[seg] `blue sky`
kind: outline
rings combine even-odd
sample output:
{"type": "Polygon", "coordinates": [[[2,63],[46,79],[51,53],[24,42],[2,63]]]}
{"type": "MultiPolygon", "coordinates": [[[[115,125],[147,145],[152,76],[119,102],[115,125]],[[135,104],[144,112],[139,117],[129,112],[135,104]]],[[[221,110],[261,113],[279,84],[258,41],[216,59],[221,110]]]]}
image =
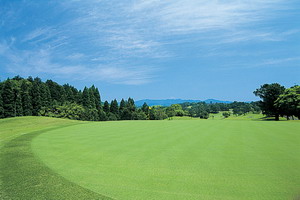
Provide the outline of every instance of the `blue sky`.
{"type": "Polygon", "coordinates": [[[132,97],[137,100],[142,99],[164,99],[168,98],[203,99],[213,98],[223,100],[249,101],[258,99],[251,93],[262,84],[277,82],[287,87],[300,83],[300,4],[298,0],[251,0],[247,1],[235,0],[178,0],[174,1],[152,0],[90,0],[86,1],[74,0],[58,1],[0,0],[0,80],[17,75],[25,76],[38,76],[44,80],[51,79],[61,84],[69,83],[79,89],[94,84],[100,89],[102,99],[107,100],[132,97]]]}

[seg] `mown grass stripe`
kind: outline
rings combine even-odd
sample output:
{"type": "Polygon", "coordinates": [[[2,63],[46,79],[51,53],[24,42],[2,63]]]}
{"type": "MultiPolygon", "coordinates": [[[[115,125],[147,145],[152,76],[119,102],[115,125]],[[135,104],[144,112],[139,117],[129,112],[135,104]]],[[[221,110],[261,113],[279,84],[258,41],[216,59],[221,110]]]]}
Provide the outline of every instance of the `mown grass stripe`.
{"type": "Polygon", "coordinates": [[[0,159],[0,177],[2,181],[0,199],[104,199],[111,199],[111,198],[98,194],[69,181],[61,176],[52,171],[41,162],[33,153],[31,149],[31,142],[33,138],[47,131],[58,129],[64,127],[71,126],[67,125],[68,126],[63,126],[36,131],[20,136],[8,142],[1,148],[0,159]]]}

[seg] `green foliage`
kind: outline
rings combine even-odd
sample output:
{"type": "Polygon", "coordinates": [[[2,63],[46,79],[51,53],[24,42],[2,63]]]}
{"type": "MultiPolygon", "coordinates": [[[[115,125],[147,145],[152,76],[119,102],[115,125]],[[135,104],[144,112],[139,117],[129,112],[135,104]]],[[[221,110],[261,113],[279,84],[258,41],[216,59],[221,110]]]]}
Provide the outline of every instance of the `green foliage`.
{"type": "Polygon", "coordinates": [[[115,99],[111,101],[110,108],[110,112],[114,114],[116,116],[120,115],[119,114],[119,108],[118,103],[116,99],[115,99]]]}
{"type": "Polygon", "coordinates": [[[87,87],[84,87],[84,89],[82,93],[82,105],[87,108],[92,108],[92,100],[94,99],[91,99],[90,93],[87,87]]]}
{"type": "Polygon", "coordinates": [[[148,117],[144,111],[140,109],[137,111],[133,112],[132,116],[132,120],[147,120],[148,118],[148,117]]]}
{"type": "Polygon", "coordinates": [[[110,106],[108,102],[109,101],[105,101],[104,103],[103,110],[107,115],[110,111],[110,106]]]}
{"type": "Polygon", "coordinates": [[[3,105],[2,90],[2,84],[0,81],[0,119],[3,118],[4,118],[4,110],[3,105]]]}
{"type": "Polygon", "coordinates": [[[231,114],[230,112],[223,112],[222,114],[224,118],[228,118],[231,114]]]}
{"type": "Polygon", "coordinates": [[[16,75],[13,79],[2,82],[0,82],[1,86],[0,91],[1,95],[0,110],[0,117],[28,116],[32,115],[37,116],[37,115],[83,120],[94,121],[107,120],[106,115],[102,111],[99,91],[94,85],[90,88],[85,88],[83,93],[79,91],[75,88],[67,84],[62,86],[51,80],[47,80],[44,84],[40,78],[36,77],[37,78],[28,77],[28,79],[24,79],[16,75]]]}
{"type": "Polygon", "coordinates": [[[175,108],[171,106],[169,107],[167,107],[166,110],[166,114],[168,117],[169,118],[170,118],[176,115],[175,108]]]}
{"type": "Polygon", "coordinates": [[[149,113],[149,107],[146,102],[142,105],[141,111],[142,110],[148,117],[149,113]]]}
{"type": "Polygon", "coordinates": [[[275,102],[275,106],[279,111],[281,116],[285,115],[289,119],[290,116],[296,116],[299,120],[300,118],[300,86],[295,86],[285,90],[283,94],[281,94],[275,102]]]}
{"type": "Polygon", "coordinates": [[[67,97],[66,98],[66,94],[64,88],[64,87],[55,82],[51,80],[47,80],[46,83],[48,87],[50,92],[51,98],[54,101],[56,101],[60,103],[64,103],[65,102],[67,97]]]}
{"type": "Polygon", "coordinates": [[[158,106],[154,106],[150,108],[149,113],[149,119],[152,120],[162,120],[168,118],[168,116],[163,108],[158,106]]]}
{"type": "Polygon", "coordinates": [[[2,97],[4,113],[4,117],[14,117],[16,116],[15,107],[15,99],[13,87],[13,82],[12,80],[8,80],[4,82],[2,90],[2,97]]]}
{"type": "Polygon", "coordinates": [[[42,101],[41,97],[40,86],[42,83],[40,79],[39,78],[35,78],[32,84],[31,94],[32,100],[32,108],[33,106],[32,114],[35,116],[37,116],[42,106],[42,101]]]}
{"type": "Polygon", "coordinates": [[[32,109],[33,111],[32,105],[30,92],[31,90],[32,83],[26,80],[23,80],[21,84],[21,95],[22,103],[23,109],[22,107],[23,112],[23,116],[28,116],[32,115],[32,109]]]}
{"type": "Polygon", "coordinates": [[[275,120],[279,120],[279,111],[277,107],[275,107],[275,102],[280,95],[283,94],[283,93],[285,89],[284,87],[277,83],[274,83],[270,84],[265,84],[263,85],[255,91],[254,90],[254,94],[262,99],[262,100],[260,103],[261,111],[262,109],[263,113],[269,116],[275,116],[275,120]]]}
{"type": "Polygon", "coordinates": [[[116,116],[114,113],[109,112],[107,115],[107,120],[111,121],[115,121],[118,120],[117,114],[116,116]]]}
{"type": "Polygon", "coordinates": [[[205,102],[201,102],[197,104],[195,104],[195,106],[190,107],[189,110],[189,115],[192,117],[198,117],[202,119],[208,119],[209,117],[209,109],[206,103],[205,102]]]}

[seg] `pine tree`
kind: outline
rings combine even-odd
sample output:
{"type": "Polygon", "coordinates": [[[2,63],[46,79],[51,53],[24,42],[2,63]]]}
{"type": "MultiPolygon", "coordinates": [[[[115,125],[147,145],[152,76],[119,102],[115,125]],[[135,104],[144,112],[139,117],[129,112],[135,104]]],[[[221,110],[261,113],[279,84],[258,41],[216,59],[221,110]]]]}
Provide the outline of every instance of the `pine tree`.
{"type": "Polygon", "coordinates": [[[126,120],[127,116],[126,118],[128,111],[126,107],[127,103],[122,97],[121,103],[120,101],[119,114],[119,118],[122,120],[126,120]]]}
{"type": "Polygon", "coordinates": [[[110,107],[108,101],[106,101],[104,103],[103,110],[107,115],[110,111],[110,107]]]}
{"type": "Polygon", "coordinates": [[[96,98],[94,94],[95,94],[94,91],[95,88],[92,88],[92,87],[88,89],[89,94],[90,98],[90,108],[95,109],[96,109],[96,98]]]}
{"type": "Polygon", "coordinates": [[[15,106],[14,104],[15,108],[15,116],[23,116],[23,110],[22,101],[21,92],[19,87],[15,86],[14,89],[14,98],[15,106]]]}
{"type": "Polygon", "coordinates": [[[74,89],[76,88],[74,88],[68,84],[64,84],[63,86],[66,96],[66,101],[73,103],[76,102],[76,91],[74,89]]]}
{"type": "Polygon", "coordinates": [[[0,82],[0,118],[3,118],[4,116],[3,102],[2,95],[2,82],[0,82]]]}
{"type": "Polygon", "coordinates": [[[87,108],[91,108],[91,101],[89,89],[86,87],[85,87],[82,93],[82,105],[87,108]]]}
{"type": "Polygon", "coordinates": [[[63,86],[62,86],[55,82],[51,80],[47,80],[46,83],[49,89],[52,101],[54,101],[54,100],[60,103],[61,104],[65,102],[67,97],[66,98],[66,93],[63,86]]]}
{"type": "Polygon", "coordinates": [[[41,94],[40,91],[41,79],[37,78],[35,78],[32,84],[31,92],[32,106],[33,107],[32,111],[32,115],[37,116],[42,106],[41,94]]]}
{"type": "Polygon", "coordinates": [[[23,116],[31,116],[32,114],[32,105],[30,93],[30,87],[31,83],[28,81],[23,81],[21,85],[21,94],[23,110],[23,116]]]}
{"type": "Polygon", "coordinates": [[[97,89],[94,85],[91,87],[94,97],[95,105],[97,110],[100,110],[101,108],[101,100],[100,93],[98,89],[98,87],[97,89]]]}
{"type": "Polygon", "coordinates": [[[126,103],[124,99],[122,97],[121,103],[120,101],[120,106],[119,110],[122,111],[125,109],[126,105],[126,103]]]}
{"type": "Polygon", "coordinates": [[[144,104],[143,103],[141,110],[142,108],[142,110],[147,116],[149,113],[149,107],[145,101],[144,104]]]}
{"type": "Polygon", "coordinates": [[[6,82],[5,80],[2,91],[2,96],[4,112],[4,117],[14,117],[16,116],[15,109],[15,101],[13,87],[12,81],[8,79],[6,82]]]}
{"type": "Polygon", "coordinates": [[[50,107],[51,103],[51,96],[49,88],[47,84],[43,83],[41,83],[40,86],[41,103],[42,108],[43,107],[47,107],[46,108],[50,107]]]}
{"type": "Polygon", "coordinates": [[[134,100],[132,98],[128,98],[128,101],[126,107],[132,112],[134,112],[136,109],[134,100]]]}
{"type": "Polygon", "coordinates": [[[117,117],[119,114],[119,112],[118,103],[116,99],[115,99],[111,101],[110,108],[110,112],[116,115],[117,117]]]}

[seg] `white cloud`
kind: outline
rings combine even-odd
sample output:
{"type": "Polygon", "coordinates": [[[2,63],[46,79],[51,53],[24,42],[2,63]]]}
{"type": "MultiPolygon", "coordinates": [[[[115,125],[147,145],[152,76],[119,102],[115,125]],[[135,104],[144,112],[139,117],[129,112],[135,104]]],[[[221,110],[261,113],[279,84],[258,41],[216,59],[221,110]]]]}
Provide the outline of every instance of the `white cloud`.
{"type": "MultiPolygon", "coordinates": [[[[66,65],[55,62],[54,63],[52,53],[49,49],[33,51],[20,51],[12,49],[6,45],[0,44],[0,56],[2,56],[9,60],[10,64],[6,66],[7,71],[11,73],[18,74],[24,76],[37,76],[40,74],[50,74],[56,76],[60,78],[66,77],[77,80],[82,80],[103,81],[116,84],[121,84],[136,85],[148,83],[153,78],[151,74],[152,74],[153,70],[146,67],[141,66],[137,67],[127,67],[104,65],[89,66],[81,65],[66,65]]],[[[73,57],[80,57],[84,55],[78,54],[74,54],[73,57]]]]}
{"type": "Polygon", "coordinates": [[[186,0],[168,1],[149,1],[139,0],[134,3],[131,10],[136,16],[142,15],[148,20],[158,24],[158,28],[165,34],[165,32],[170,32],[180,34],[225,29],[231,29],[236,28],[239,26],[246,26],[252,23],[256,23],[264,20],[272,16],[273,11],[281,7],[280,1],[260,1],[256,0],[248,1],[233,0],[227,1],[186,0]]]}
{"type": "Polygon", "coordinates": [[[186,0],[166,1],[156,0],[100,1],[92,0],[90,1],[64,1],[60,3],[64,11],[70,13],[65,21],[46,25],[30,30],[21,38],[17,38],[11,43],[12,47],[5,46],[0,44],[0,53],[11,62],[7,65],[10,71],[21,72],[25,74],[36,73],[46,73],[58,76],[70,76],[74,78],[100,80],[112,83],[131,84],[141,84],[153,81],[153,74],[157,69],[151,65],[139,65],[138,59],[144,59],[155,61],[173,56],[179,57],[171,45],[184,48],[187,43],[194,45],[198,39],[203,43],[197,42],[197,45],[207,44],[214,46],[225,44],[254,41],[281,41],[291,35],[299,33],[299,30],[275,31],[271,28],[257,26],[277,17],[277,10],[285,9],[283,0],[252,0],[248,1],[234,0],[221,1],[217,0],[186,0]],[[26,50],[16,49],[15,40],[23,42],[30,47],[26,50]]]}

